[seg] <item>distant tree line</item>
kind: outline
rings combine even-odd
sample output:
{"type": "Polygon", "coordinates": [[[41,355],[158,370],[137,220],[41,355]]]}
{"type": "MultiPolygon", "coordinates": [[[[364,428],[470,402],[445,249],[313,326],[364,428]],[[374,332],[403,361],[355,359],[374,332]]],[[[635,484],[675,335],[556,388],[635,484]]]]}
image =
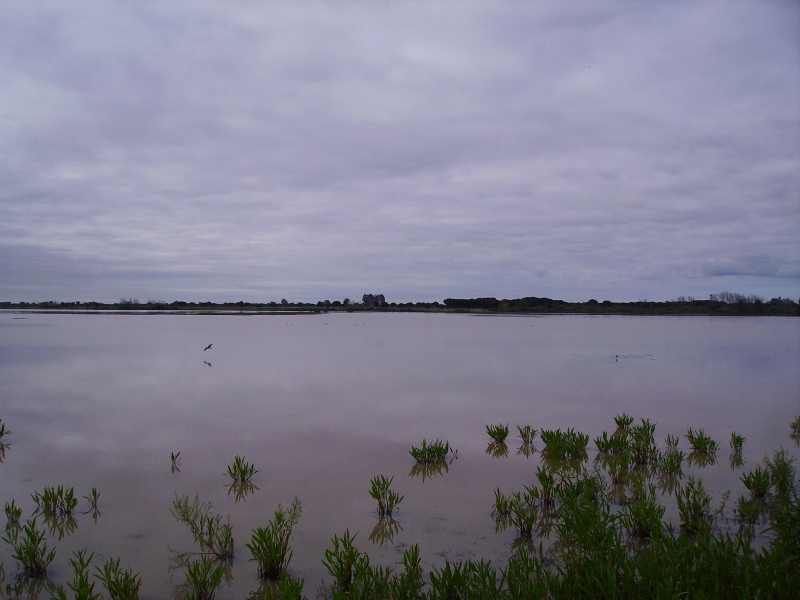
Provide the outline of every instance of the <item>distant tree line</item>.
{"type": "Polygon", "coordinates": [[[768,301],[758,296],[749,296],[728,292],[710,294],[708,301],[681,296],[673,300],[662,302],[643,300],[635,302],[618,302],[590,300],[586,302],[571,302],[543,297],[529,297],[499,300],[493,297],[467,298],[447,298],[443,302],[412,302],[402,303],[388,302],[383,294],[363,294],[361,303],[352,302],[348,297],[341,301],[322,300],[315,303],[290,302],[284,298],[279,302],[252,303],[243,301],[218,303],[152,300],[142,303],[134,298],[123,298],[117,303],[83,302],[0,302],[0,309],[26,309],[70,311],[202,311],[296,311],[309,312],[332,311],[366,311],[409,312],[418,311],[506,313],[544,313],[651,315],[729,315],[752,316],[800,316],[800,304],[791,299],[778,297],[768,301]]]}

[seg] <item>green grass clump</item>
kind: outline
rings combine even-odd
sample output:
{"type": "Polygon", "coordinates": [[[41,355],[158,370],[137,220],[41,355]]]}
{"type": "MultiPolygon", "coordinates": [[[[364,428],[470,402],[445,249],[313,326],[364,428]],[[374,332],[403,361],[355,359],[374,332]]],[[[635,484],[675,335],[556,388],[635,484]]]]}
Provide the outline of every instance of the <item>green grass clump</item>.
{"type": "Polygon", "coordinates": [[[6,429],[5,425],[2,420],[1,418],[0,421],[0,444],[1,442],[3,437],[10,434],[11,432],[10,430],[6,429]]]}
{"type": "Polygon", "coordinates": [[[252,463],[245,462],[246,457],[241,457],[236,454],[233,464],[227,467],[228,475],[236,482],[249,482],[254,475],[259,472],[252,463]]]}
{"type": "Polygon", "coordinates": [[[226,565],[203,553],[196,559],[190,561],[186,566],[186,581],[176,595],[180,600],[213,600],[217,590],[220,586],[226,573],[226,565]]]}
{"type": "Polygon", "coordinates": [[[22,512],[21,507],[16,506],[14,498],[10,503],[5,503],[4,510],[7,522],[6,525],[6,529],[19,527],[19,519],[21,518],[22,512]]]}
{"type": "Polygon", "coordinates": [[[37,510],[41,510],[45,515],[64,516],[71,516],[77,505],[78,501],[74,494],[74,489],[70,487],[65,489],[62,485],[57,488],[53,487],[45,487],[42,493],[34,492],[32,497],[37,506],[37,510]]]}
{"type": "Polygon", "coordinates": [[[685,457],[683,452],[679,450],[672,450],[674,451],[669,451],[662,455],[658,465],[659,476],[663,478],[682,478],[682,465],[684,457],[685,457]]]}
{"type": "Polygon", "coordinates": [[[486,430],[491,439],[498,443],[503,443],[509,434],[509,424],[504,425],[500,424],[501,425],[486,425],[486,430]]]}
{"type": "Polygon", "coordinates": [[[734,432],[731,433],[730,445],[732,452],[740,454],[742,453],[744,443],[746,442],[746,438],[743,436],[734,432]]]}
{"type": "Polygon", "coordinates": [[[770,471],[759,466],[739,478],[751,494],[752,498],[763,498],[768,495],[772,486],[770,474],[770,471]]]}
{"type": "Polygon", "coordinates": [[[123,570],[120,565],[120,558],[113,559],[109,558],[102,568],[96,567],[96,578],[100,580],[108,593],[111,600],[138,600],[139,596],[139,590],[141,586],[141,578],[138,573],[134,574],[130,568],[123,570]]]}
{"type": "Polygon", "coordinates": [[[619,429],[609,436],[605,430],[602,435],[595,438],[594,442],[599,452],[614,456],[627,452],[629,448],[628,439],[628,429],[619,429]]]}
{"type": "Polygon", "coordinates": [[[371,481],[370,496],[378,502],[378,513],[379,517],[384,517],[391,516],[394,509],[404,498],[389,488],[393,480],[393,476],[387,479],[384,475],[377,475],[371,481]]]}
{"type": "Polygon", "coordinates": [[[523,444],[528,445],[532,444],[539,430],[533,429],[529,424],[523,427],[516,425],[517,429],[523,444]]]}
{"type": "Polygon", "coordinates": [[[362,559],[362,553],[355,547],[354,542],[356,535],[350,535],[347,529],[341,538],[335,535],[332,539],[333,548],[325,550],[323,564],[329,573],[335,580],[335,589],[344,594],[349,594],[355,575],[358,564],[362,559]]]}
{"type": "Polygon", "coordinates": [[[18,534],[16,530],[12,533],[8,532],[1,538],[13,548],[12,557],[23,565],[23,575],[28,578],[42,578],[46,577],[48,567],[55,557],[56,553],[55,549],[48,550],[45,540],[45,533],[38,529],[35,516],[27,521],[18,534]]]}
{"type": "Polygon", "coordinates": [[[450,450],[449,442],[443,442],[438,439],[429,444],[424,439],[420,448],[412,447],[410,453],[417,463],[426,464],[431,464],[440,462],[445,460],[450,450]]]}
{"type": "Polygon", "coordinates": [[[674,436],[669,433],[665,439],[666,446],[667,448],[667,452],[674,451],[678,449],[680,439],[678,436],[674,436]]]}
{"type": "Polygon", "coordinates": [[[295,497],[290,508],[286,509],[279,505],[267,527],[256,528],[253,532],[250,542],[246,545],[252,556],[251,560],[258,564],[259,574],[262,578],[277,579],[286,569],[292,556],[292,552],[289,546],[293,528],[297,523],[302,512],[300,501],[295,497]]]}
{"type": "Polygon", "coordinates": [[[718,448],[718,443],[713,440],[701,429],[695,433],[691,427],[685,436],[691,447],[694,452],[714,455],[718,448]]]}
{"type": "Polygon", "coordinates": [[[559,429],[555,430],[541,430],[540,437],[545,446],[542,452],[543,456],[555,460],[564,460],[568,459],[577,460],[585,460],[587,456],[586,449],[589,439],[588,435],[577,432],[574,429],[570,428],[565,431],[559,429]]]}
{"type": "Polygon", "coordinates": [[[796,439],[800,439],[800,414],[790,423],[791,431],[791,435],[796,439]]]}
{"type": "Polygon", "coordinates": [[[176,472],[180,473],[180,461],[181,463],[180,455],[180,451],[176,453],[171,452],[171,473],[176,473],[176,472]]]}
{"type": "MultiPolygon", "coordinates": [[[[68,560],[73,569],[73,581],[66,584],[73,591],[75,600],[102,600],[102,595],[93,591],[96,583],[89,580],[89,566],[93,557],[93,553],[86,557],[87,549],[84,549],[73,552],[73,557],[68,560]]],[[[63,586],[59,585],[56,589],[54,596],[55,600],[69,600],[63,586]]]]}
{"type": "Polygon", "coordinates": [[[614,420],[618,428],[622,430],[627,429],[632,425],[634,421],[634,417],[631,416],[624,413],[615,417],[614,420]]]}
{"type": "Polygon", "coordinates": [[[700,480],[690,477],[686,486],[676,492],[676,497],[682,530],[691,536],[698,535],[707,535],[710,531],[712,522],[710,502],[711,498],[700,480]]]}

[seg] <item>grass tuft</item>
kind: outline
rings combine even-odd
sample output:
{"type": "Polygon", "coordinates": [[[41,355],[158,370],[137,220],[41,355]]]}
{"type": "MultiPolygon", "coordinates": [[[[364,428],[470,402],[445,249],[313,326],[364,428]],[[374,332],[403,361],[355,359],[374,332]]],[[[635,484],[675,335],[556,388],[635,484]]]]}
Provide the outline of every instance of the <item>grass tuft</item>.
{"type": "Polygon", "coordinates": [[[260,527],[253,531],[250,542],[246,545],[252,556],[251,560],[258,564],[260,578],[275,579],[285,572],[293,554],[289,546],[293,528],[297,523],[302,513],[300,501],[295,497],[290,507],[286,509],[279,505],[272,519],[266,527],[260,527]]]}
{"type": "Polygon", "coordinates": [[[245,482],[250,482],[250,479],[258,472],[253,464],[246,461],[246,457],[241,457],[236,454],[233,464],[227,467],[228,475],[236,482],[242,483],[245,482]]]}
{"type": "Polygon", "coordinates": [[[371,485],[370,496],[378,502],[378,513],[379,517],[390,517],[394,509],[404,498],[389,488],[393,480],[393,476],[387,479],[384,475],[377,475],[371,481],[371,485]]]}
{"type": "Polygon", "coordinates": [[[424,464],[431,464],[440,462],[445,460],[450,450],[449,442],[443,442],[438,439],[429,444],[423,439],[422,445],[418,448],[412,446],[410,453],[417,463],[424,464]]]}
{"type": "Polygon", "coordinates": [[[504,443],[509,434],[509,424],[504,425],[500,424],[501,425],[486,425],[486,431],[490,438],[496,442],[501,444],[504,443]]]}

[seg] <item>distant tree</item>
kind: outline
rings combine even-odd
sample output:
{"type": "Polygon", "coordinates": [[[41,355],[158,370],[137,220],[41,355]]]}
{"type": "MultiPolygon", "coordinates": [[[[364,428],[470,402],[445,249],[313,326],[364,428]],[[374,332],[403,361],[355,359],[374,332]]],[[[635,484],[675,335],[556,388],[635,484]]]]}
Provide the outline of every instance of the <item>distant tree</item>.
{"type": "Polygon", "coordinates": [[[288,302],[285,298],[281,300],[281,305],[288,305],[288,302]]]}
{"type": "Polygon", "coordinates": [[[344,298],[343,302],[341,303],[345,306],[349,306],[351,301],[350,300],[349,298],[344,298]]]}

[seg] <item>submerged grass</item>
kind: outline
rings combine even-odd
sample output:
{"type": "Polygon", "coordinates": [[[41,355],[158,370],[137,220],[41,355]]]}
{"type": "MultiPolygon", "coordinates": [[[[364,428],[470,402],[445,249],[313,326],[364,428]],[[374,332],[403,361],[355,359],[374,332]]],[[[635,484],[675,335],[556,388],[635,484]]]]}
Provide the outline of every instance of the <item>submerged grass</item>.
{"type": "Polygon", "coordinates": [[[393,481],[394,477],[388,478],[382,475],[377,475],[371,481],[370,496],[378,502],[378,517],[391,517],[393,511],[400,503],[404,497],[394,492],[390,487],[393,481]]]}
{"type": "Polygon", "coordinates": [[[241,483],[250,482],[250,480],[258,471],[253,464],[246,461],[246,456],[242,457],[236,454],[233,464],[228,466],[227,469],[228,475],[233,479],[235,483],[241,483]]]}
{"type": "Polygon", "coordinates": [[[444,461],[450,452],[449,442],[437,439],[429,445],[424,438],[421,447],[413,447],[409,452],[418,464],[431,464],[444,461]]]}
{"type": "Polygon", "coordinates": [[[509,424],[504,425],[500,424],[501,425],[486,425],[486,431],[490,438],[496,442],[501,444],[504,443],[509,434],[509,424]]]}

